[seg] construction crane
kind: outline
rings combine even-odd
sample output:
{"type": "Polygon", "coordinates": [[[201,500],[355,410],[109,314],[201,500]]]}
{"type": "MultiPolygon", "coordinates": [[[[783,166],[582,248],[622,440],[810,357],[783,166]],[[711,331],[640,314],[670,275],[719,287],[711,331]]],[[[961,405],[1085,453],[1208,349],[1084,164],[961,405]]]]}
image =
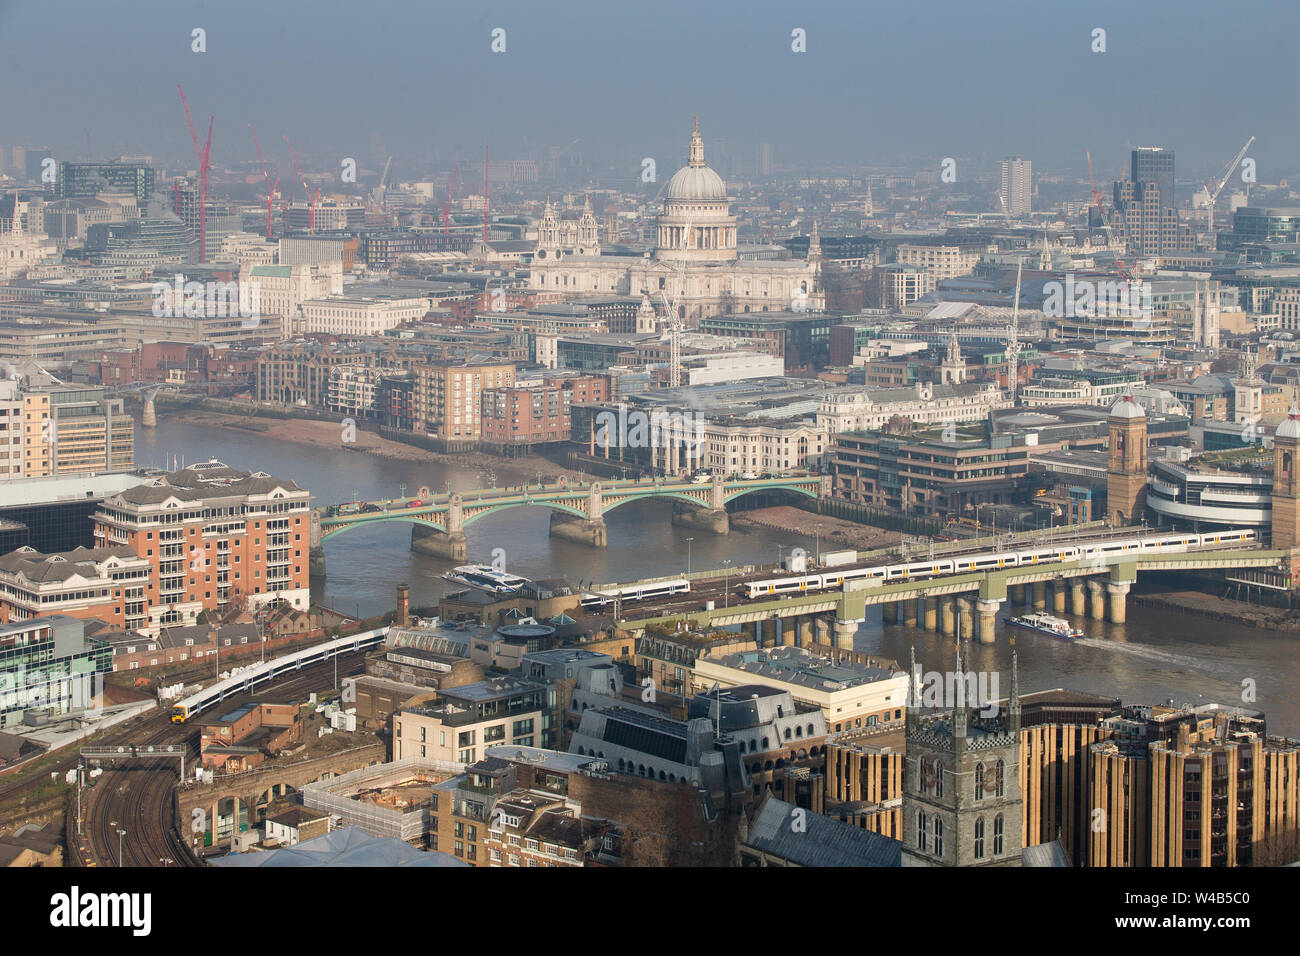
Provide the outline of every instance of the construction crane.
{"type": "Polygon", "coordinates": [[[442,205],[441,224],[444,230],[449,229],[449,213],[450,205],[453,200],[454,187],[458,170],[458,158],[454,164],[448,187],[447,198],[442,205]]]}
{"type": "Polygon", "coordinates": [[[1229,162],[1219,175],[1204,186],[1207,194],[1208,222],[1208,232],[1213,242],[1214,230],[1214,212],[1217,199],[1227,182],[1239,165],[1256,138],[1253,134],[1231,162],[1229,162]]]}
{"type": "MultiPolygon", "coordinates": [[[[286,133],[284,139],[289,148],[296,171],[304,189],[308,206],[308,226],[309,232],[314,232],[314,214],[315,208],[310,187],[299,162],[298,157],[286,133]]],[[[319,198],[320,193],[318,189],[316,196],[319,198]]]]}
{"type": "Polygon", "coordinates": [[[273,237],[273,206],[275,194],[279,185],[279,177],[277,176],[273,185],[269,173],[259,141],[253,125],[248,123],[256,149],[259,161],[268,190],[266,239],[270,241],[273,237]]]}
{"type": "Polygon", "coordinates": [[[178,90],[187,121],[193,147],[198,163],[199,187],[198,211],[199,219],[199,263],[207,263],[206,250],[206,206],[210,168],[210,154],[214,117],[210,117],[210,123],[206,141],[202,149],[200,149],[189,106],[182,87],[178,84],[178,90]]]}
{"type": "Polygon", "coordinates": [[[1023,263],[1019,263],[1017,267],[1017,276],[1013,306],[1013,313],[1007,350],[1008,368],[1008,382],[1011,394],[1012,405],[1015,405],[1018,388],[1018,361],[1019,355],[1018,314],[1023,263]]]}
{"type": "Polygon", "coordinates": [[[386,188],[385,184],[390,170],[393,156],[388,156],[385,166],[376,189],[382,204],[382,208],[386,211],[386,188]]]}

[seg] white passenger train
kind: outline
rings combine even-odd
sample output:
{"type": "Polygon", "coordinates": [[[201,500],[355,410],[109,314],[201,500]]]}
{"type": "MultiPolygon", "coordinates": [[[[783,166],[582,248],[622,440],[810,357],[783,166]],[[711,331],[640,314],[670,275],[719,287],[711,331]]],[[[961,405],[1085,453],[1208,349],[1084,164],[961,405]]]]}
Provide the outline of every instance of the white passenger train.
{"type": "Polygon", "coordinates": [[[845,581],[862,580],[869,585],[1004,568],[1068,562],[1079,560],[1110,564],[1127,555],[1138,556],[1154,553],[1179,553],[1200,548],[1251,543],[1258,539],[1257,531],[1249,529],[1232,529],[1201,534],[1187,532],[1109,540],[1094,544],[1062,544],[1017,551],[960,555],[896,565],[826,570],[820,573],[746,582],[741,586],[748,598],[779,594],[798,593],[841,587],[845,581]]]}
{"type": "Polygon", "coordinates": [[[624,602],[629,602],[652,598],[665,597],[691,591],[690,580],[682,578],[668,580],[627,585],[605,589],[600,591],[585,592],[581,600],[581,607],[588,609],[599,608],[614,602],[616,598],[624,602]]]}
{"type": "Polygon", "coordinates": [[[173,706],[171,716],[172,723],[181,723],[227,698],[250,691],[257,685],[301,668],[328,660],[335,655],[373,647],[383,643],[389,628],[380,628],[351,636],[338,638],[255,665],[240,673],[220,681],[201,691],[184,699],[173,706]]]}

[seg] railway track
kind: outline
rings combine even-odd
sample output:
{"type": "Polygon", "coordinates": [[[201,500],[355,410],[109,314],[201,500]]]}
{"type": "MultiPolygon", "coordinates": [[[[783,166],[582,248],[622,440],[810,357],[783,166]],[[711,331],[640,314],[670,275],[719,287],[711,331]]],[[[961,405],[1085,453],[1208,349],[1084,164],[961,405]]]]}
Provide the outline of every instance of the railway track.
{"type": "MultiPolygon", "coordinates": [[[[145,867],[201,865],[177,827],[176,804],[179,775],[176,760],[139,758],[137,763],[107,768],[82,799],[87,801],[80,837],[70,831],[69,846],[75,845],[84,865],[145,867]]],[[[155,714],[146,725],[139,725],[125,738],[138,745],[187,743],[186,769],[198,764],[196,723],[172,724],[168,713],[155,714]]],[[[304,694],[333,687],[334,667],[333,660],[306,667],[289,679],[267,685],[259,693],[274,689],[275,693],[304,694]]],[[[363,670],[365,651],[339,655],[338,676],[353,676],[363,670]]]]}

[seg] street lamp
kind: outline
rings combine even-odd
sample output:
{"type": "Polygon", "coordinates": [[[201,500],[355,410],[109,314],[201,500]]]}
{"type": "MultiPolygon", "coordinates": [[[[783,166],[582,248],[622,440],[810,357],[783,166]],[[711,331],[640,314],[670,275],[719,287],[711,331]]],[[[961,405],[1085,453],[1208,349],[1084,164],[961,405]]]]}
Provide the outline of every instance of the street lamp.
{"type": "Polygon", "coordinates": [[[686,541],[688,549],[687,577],[689,578],[691,571],[691,544],[694,540],[693,537],[686,537],[686,541]]]}
{"type": "Polygon", "coordinates": [[[778,544],[778,568],[782,567],[783,557],[783,546],[780,544],[778,544]]]}
{"type": "MultiPolygon", "coordinates": [[[[127,831],[125,829],[119,828],[117,832],[119,836],[119,852],[117,865],[120,869],[124,865],[123,848],[123,843],[124,837],[127,831]]],[[[116,827],[119,825],[115,822],[111,822],[111,826],[116,827]]]]}
{"type": "Polygon", "coordinates": [[[724,559],[723,563],[724,567],[724,608],[729,608],[729,565],[732,563],[730,559],[724,559]]]}
{"type": "Polygon", "coordinates": [[[816,562],[819,567],[820,565],[820,524],[815,525],[816,557],[816,562]]]}

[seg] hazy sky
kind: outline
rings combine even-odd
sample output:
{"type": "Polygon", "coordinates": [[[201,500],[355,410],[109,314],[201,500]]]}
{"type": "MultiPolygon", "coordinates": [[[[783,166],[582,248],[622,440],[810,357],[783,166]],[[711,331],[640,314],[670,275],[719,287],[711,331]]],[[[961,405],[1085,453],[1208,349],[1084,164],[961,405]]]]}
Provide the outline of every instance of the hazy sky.
{"type": "Polygon", "coordinates": [[[1129,145],[1165,145],[1178,151],[1179,177],[1208,175],[1226,163],[1252,133],[1261,182],[1300,171],[1295,41],[1300,32],[1298,0],[941,0],[805,2],[762,0],[471,2],[368,0],[0,0],[0,145],[51,145],[58,156],[81,158],[88,129],[96,157],[144,151],[164,163],[193,157],[175,86],[183,83],[200,130],[215,112],[214,165],[251,160],[250,120],[271,157],[286,161],[285,132],[322,168],[348,155],[369,166],[373,133],[401,161],[437,149],[442,157],[480,157],[486,141],[497,158],[516,158],[576,139],[583,154],[633,160],[649,154],[671,169],[684,162],[692,115],[699,113],[705,136],[752,163],[756,143],[772,142],[779,162],[815,168],[826,160],[931,162],[948,155],[987,165],[1004,154],[1022,154],[1042,170],[1083,166],[1083,150],[1091,149],[1099,182],[1117,177],[1129,145]],[[791,52],[791,29],[807,30],[807,53],[791,52]],[[207,53],[191,53],[192,28],[206,29],[207,53]],[[490,31],[505,28],[507,52],[492,54],[490,31]],[[1092,29],[1105,28],[1107,52],[1090,52],[1092,29]]]}

